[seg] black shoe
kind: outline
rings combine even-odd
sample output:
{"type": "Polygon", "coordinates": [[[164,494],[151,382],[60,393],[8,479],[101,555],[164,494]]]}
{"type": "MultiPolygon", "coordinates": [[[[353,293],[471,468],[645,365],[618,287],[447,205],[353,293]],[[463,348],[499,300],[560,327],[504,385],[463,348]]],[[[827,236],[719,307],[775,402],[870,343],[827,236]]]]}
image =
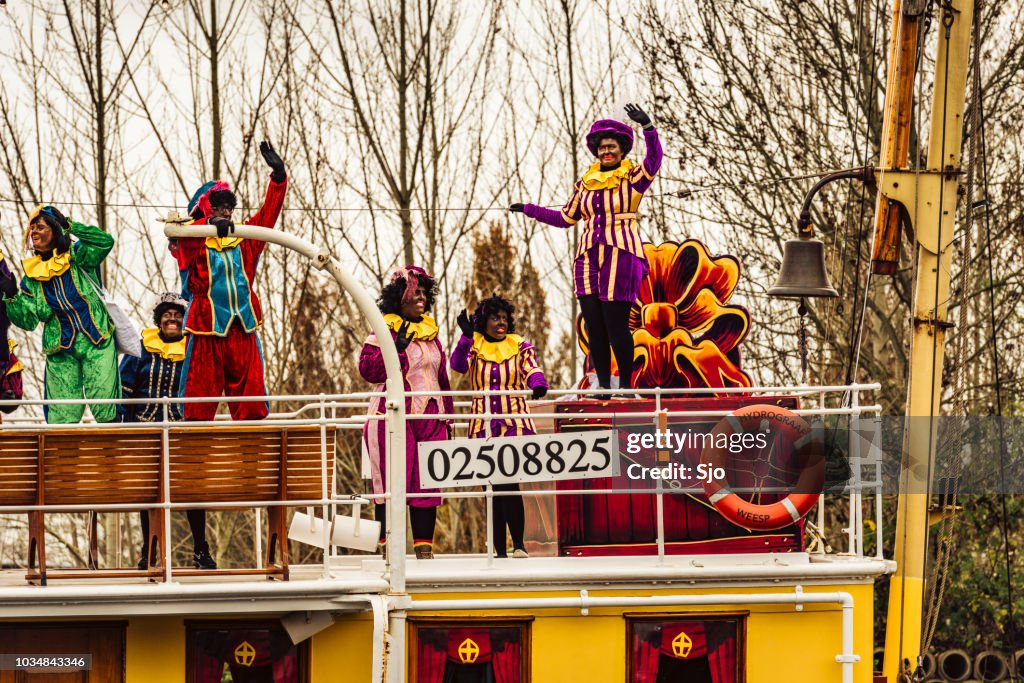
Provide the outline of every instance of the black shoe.
{"type": "Polygon", "coordinates": [[[195,551],[193,555],[193,563],[195,568],[206,570],[216,570],[217,566],[216,562],[209,553],[209,550],[205,548],[201,550],[195,551]]]}

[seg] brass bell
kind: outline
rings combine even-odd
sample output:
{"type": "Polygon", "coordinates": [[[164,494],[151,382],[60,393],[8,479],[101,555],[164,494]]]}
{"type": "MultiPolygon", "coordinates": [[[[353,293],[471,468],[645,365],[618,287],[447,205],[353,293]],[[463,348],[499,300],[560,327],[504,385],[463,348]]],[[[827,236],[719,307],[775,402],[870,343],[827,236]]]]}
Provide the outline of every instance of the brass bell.
{"type": "Polygon", "coordinates": [[[768,296],[793,298],[810,297],[837,297],[838,293],[831,285],[827,276],[824,253],[824,244],[819,240],[812,238],[790,239],[785,242],[781,269],[776,283],[768,292],[768,296]]]}

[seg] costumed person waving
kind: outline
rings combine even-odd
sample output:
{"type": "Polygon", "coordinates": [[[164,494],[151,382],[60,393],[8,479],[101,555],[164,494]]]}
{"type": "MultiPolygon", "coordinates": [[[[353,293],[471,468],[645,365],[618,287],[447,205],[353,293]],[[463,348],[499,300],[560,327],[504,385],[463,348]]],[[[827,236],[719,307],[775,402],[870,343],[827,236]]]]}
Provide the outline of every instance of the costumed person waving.
{"type": "MultiPolygon", "coordinates": [[[[497,294],[479,303],[471,318],[464,309],[457,319],[462,335],[453,352],[450,363],[453,371],[469,375],[471,389],[475,392],[490,390],[531,390],[534,401],[546,395],[549,385],[537,362],[535,347],[515,333],[514,306],[497,294]]],[[[489,422],[479,418],[472,419],[469,426],[470,438],[525,436],[536,434],[525,397],[509,395],[486,396],[479,392],[473,397],[471,409],[472,414],[512,414],[526,416],[521,418],[510,417],[492,418],[489,422]]],[[[522,497],[515,495],[494,497],[493,543],[498,558],[507,557],[506,525],[513,544],[513,558],[528,557],[524,543],[525,515],[522,497]]],[[[494,484],[493,491],[519,491],[519,484],[494,484]]]]}
{"type": "MultiPolygon", "coordinates": [[[[45,397],[49,400],[97,399],[116,399],[120,397],[114,327],[97,292],[100,266],[114,246],[114,238],[102,229],[69,220],[53,206],[39,206],[30,215],[26,242],[33,255],[21,260],[25,275],[18,290],[11,294],[10,278],[0,275],[0,284],[9,319],[15,325],[30,332],[43,323],[43,351],[46,356],[45,397]]],[[[48,423],[77,423],[83,418],[84,405],[46,405],[44,411],[48,423]]],[[[90,405],[93,416],[97,422],[112,422],[116,416],[116,404],[90,405]]]]}
{"type": "MultiPolygon", "coordinates": [[[[235,237],[232,215],[238,201],[227,182],[218,180],[206,183],[195,192],[188,206],[193,225],[210,225],[216,227],[218,236],[179,238],[170,246],[177,263],[188,305],[185,323],[188,338],[181,382],[181,395],[186,398],[266,396],[262,348],[258,333],[262,320],[262,307],[254,287],[260,258],[267,242],[235,237]]],[[[274,228],[282,209],[287,183],[285,165],[269,143],[265,141],[260,143],[260,151],[271,172],[263,204],[257,213],[245,221],[245,225],[274,228]]],[[[265,401],[228,402],[233,420],[256,420],[265,418],[270,408],[265,401]]],[[[196,403],[184,404],[185,420],[213,421],[218,407],[216,402],[196,403]]],[[[195,539],[198,554],[207,548],[195,539]]]]}
{"type": "MultiPolygon", "coordinates": [[[[237,397],[265,395],[264,365],[258,331],[262,321],[262,307],[254,288],[259,260],[267,242],[235,237],[232,216],[238,200],[226,181],[209,181],[196,191],[187,207],[194,226],[211,225],[217,228],[218,237],[179,238],[172,246],[189,302],[185,327],[189,336],[182,395],[187,398],[220,396],[237,397]]],[[[284,163],[268,142],[262,142],[259,150],[272,170],[263,205],[245,224],[271,229],[275,226],[283,205],[287,183],[284,163]]],[[[265,402],[229,402],[231,417],[236,420],[262,419],[270,410],[265,402]]],[[[214,420],[217,403],[187,403],[184,410],[186,420],[214,420]]]]}
{"type": "MultiPolygon", "coordinates": [[[[438,328],[434,319],[428,314],[436,297],[436,282],[423,268],[408,266],[393,273],[388,284],[383,287],[378,305],[391,332],[399,354],[405,391],[421,392],[450,391],[446,357],[438,337],[438,328]]],[[[413,419],[406,421],[406,452],[393,457],[405,457],[407,493],[431,493],[437,496],[410,498],[408,502],[416,558],[432,559],[437,507],[441,501],[439,490],[421,487],[417,451],[418,443],[447,439],[449,422],[441,419],[413,419]]],[[[371,466],[374,495],[385,494],[386,469],[385,452],[386,426],[384,420],[368,420],[364,428],[364,440],[371,466]]],[[[359,371],[363,379],[376,385],[373,391],[383,391],[387,376],[382,353],[376,336],[372,333],[364,343],[359,360],[359,371]]],[[[406,415],[452,414],[454,408],[451,396],[406,396],[406,415]]],[[[382,502],[375,506],[375,517],[381,524],[381,545],[386,541],[386,508],[382,502]]],[[[369,415],[385,414],[385,397],[380,397],[370,405],[369,415]]]]}
{"type": "MultiPolygon", "coordinates": [[[[8,334],[10,324],[7,315],[5,304],[0,300],[0,400],[5,401],[21,400],[23,394],[22,379],[23,367],[14,352],[16,345],[13,339],[9,339],[8,334]]],[[[0,252],[0,297],[5,298],[13,297],[18,291],[17,283],[12,274],[2,252],[0,252]]],[[[17,409],[15,405],[0,406],[0,413],[10,413],[17,409]]]]}
{"type": "Polygon", "coordinates": [[[637,219],[637,211],[644,193],[649,189],[662,162],[662,150],[657,132],[647,114],[632,103],[624,108],[630,119],[642,126],[647,153],[642,164],[635,165],[625,157],[633,147],[633,130],[619,120],[605,119],[595,122],[586,138],[587,147],[598,159],[575,184],[573,194],[559,212],[533,204],[513,203],[510,209],[552,226],[566,228],[582,220],[584,225],[573,266],[575,292],[588,333],[590,357],[601,389],[611,388],[611,360],[613,351],[619,371],[619,387],[625,389],[631,388],[634,357],[633,339],[628,326],[629,312],[649,268],[637,219]]]}
{"type": "MultiPolygon", "coordinates": [[[[153,327],[144,329],[141,334],[142,352],[140,358],[124,355],[120,367],[123,399],[157,399],[179,396],[186,349],[183,320],[188,304],[177,292],[163,293],[153,311],[153,327]]],[[[194,564],[203,569],[215,569],[216,564],[210,555],[205,536],[205,520],[201,510],[187,510],[187,515],[194,543],[194,564]]],[[[158,402],[135,404],[121,404],[118,409],[119,418],[126,422],[158,422],[164,419],[164,405],[158,402]]],[[[159,560],[150,533],[150,513],[142,510],[140,517],[143,540],[139,569],[144,569],[159,560]]],[[[184,417],[181,404],[171,403],[166,405],[166,420],[181,421],[184,417]]]]}

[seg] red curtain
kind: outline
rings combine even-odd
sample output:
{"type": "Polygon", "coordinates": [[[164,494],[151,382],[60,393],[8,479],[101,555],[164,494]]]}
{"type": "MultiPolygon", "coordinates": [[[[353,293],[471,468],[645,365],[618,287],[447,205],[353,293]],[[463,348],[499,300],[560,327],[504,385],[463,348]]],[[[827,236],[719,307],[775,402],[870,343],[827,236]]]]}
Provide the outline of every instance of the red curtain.
{"type": "Polygon", "coordinates": [[[708,652],[709,662],[713,683],[734,683],[736,668],[736,643],[735,638],[726,638],[717,647],[708,652]]]}
{"type": "Polygon", "coordinates": [[[633,683],[656,683],[660,656],[660,648],[654,644],[634,634],[633,661],[633,683]]]}
{"type": "Polygon", "coordinates": [[[274,632],[264,629],[236,630],[220,629],[198,629],[194,635],[193,667],[195,683],[220,683],[225,664],[238,671],[256,671],[261,668],[270,667],[273,672],[274,680],[280,683],[290,683],[297,680],[298,670],[296,648],[284,632],[274,632]],[[252,651],[251,660],[244,663],[236,660],[235,651],[244,641],[252,651]]]}
{"type": "Polygon", "coordinates": [[[446,650],[427,643],[421,642],[417,656],[417,683],[442,683],[447,655],[446,650]]]}
{"type": "Polygon", "coordinates": [[[218,659],[204,654],[197,654],[193,661],[195,679],[196,683],[221,683],[224,663],[218,659]]]}
{"type": "Polygon", "coordinates": [[[693,621],[689,622],[634,622],[632,639],[633,659],[632,683],[656,683],[661,656],[676,657],[673,647],[673,641],[684,632],[690,641],[686,659],[690,659],[707,656],[713,683],[736,683],[736,622],[702,622],[693,621]],[[713,629],[714,635],[707,631],[713,629]]]}
{"type": "Polygon", "coordinates": [[[419,631],[419,650],[417,654],[417,683],[440,683],[443,679],[447,661],[461,663],[463,655],[458,651],[467,639],[472,640],[476,648],[476,655],[471,664],[491,663],[497,683],[520,683],[522,649],[518,634],[518,627],[511,629],[507,627],[476,627],[468,628],[434,629],[424,628],[419,631]],[[510,631],[516,635],[510,637],[510,631]]]}
{"type": "Polygon", "coordinates": [[[492,666],[494,670],[496,683],[520,683],[521,665],[521,644],[517,642],[507,642],[501,650],[494,651],[492,655],[492,666]]]}

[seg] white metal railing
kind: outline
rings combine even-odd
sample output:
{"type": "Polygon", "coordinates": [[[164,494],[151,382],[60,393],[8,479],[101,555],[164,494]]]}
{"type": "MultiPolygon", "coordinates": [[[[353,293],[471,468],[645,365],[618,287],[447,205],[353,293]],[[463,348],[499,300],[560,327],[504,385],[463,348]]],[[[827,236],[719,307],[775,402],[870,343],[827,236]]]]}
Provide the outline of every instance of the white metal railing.
{"type": "MultiPolygon", "coordinates": [[[[227,422],[223,420],[179,422],[166,420],[144,423],[106,423],[101,426],[127,430],[160,428],[165,503],[145,506],[169,511],[192,508],[216,509],[249,507],[259,510],[276,506],[320,508],[323,519],[331,517],[335,506],[369,505],[367,491],[330,491],[338,454],[328,454],[327,429],[361,430],[368,421],[385,419],[386,415],[367,415],[369,405],[384,395],[376,392],[355,392],[350,394],[245,397],[231,398],[230,402],[262,401],[302,403],[295,411],[270,414],[265,420],[227,422]],[[169,456],[170,429],[181,427],[219,429],[228,425],[291,426],[319,426],[321,442],[321,497],[283,502],[261,500],[239,501],[174,502],[171,496],[169,456]]],[[[859,394],[878,389],[878,384],[818,387],[798,386],[747,387],[714,390],[716,394],[798,396],[804,404],[793,413],[803,416],[849,416],[851,437],[848,451],[852,477],[846,495],[848,499],[847,525],[841,529],[846,539],[844,555],[864,556],[864,493],[874,498],[873,518],[875,538],[882,538],[881,491],[881,459],[876,452],[862,454],[862,443],[855,435],[861,417],[879,415],[880,406],[862,404],[859,394]]],[[[622,489],[596,488],[567,491],[548,490],[494,491],[489,484],[482,491],[449,489],[442,494],[447,498],[486,499],[487,559],[492,562],[493,498],[507,496],[607,495],[612,494],[655,495],[658,560],[665,559],[664,494],[702,493],[702,489],[665,487],[659,479],[652,487],[622,489]]],[[[731,413],[728,409],[691,411],[665,410],[661,399],[712,393],[705,389],[649,389],[630,392],[654,398],[654,406],[648,411],[616,411],[577,413],[531,413],[534,423],[551,424],[567,420],[625,418],[634,423],[648,418],[654,422],[660,414],[672,418],[719,418],[731,413]]],[[[522,414],[490,413],[490,401],[484,399],[485,413],[469,413],[470,399],[475,396],[530,395],[529,391],[442,392],[407,392],[411,395],[450,396],[457,400],[455,413],[401,416],[403,420],[434,419],[453,420],[456,430],[464,433],[470,419],[481,419],[522,418],[522,414]]],[[[20,405],[121,404],[161,404],[165,419],[168,406],[173,404],[227,402],[224,397],[185,399],[179,397],[158,399],[108,400],[19,401],[20,405]]],[[[97,424],[45,425],[30,419],[20,419],[17,410],[0,423],[0,434],[13,429],[45,432],[52,429],[71,430],[93,427],[97,424]]],[[[76,512],[92,510],[96,505],[41,505],[17,506],[0,504],[0,514],[38,510],[50,512],[76,512]]],[[[403,491],[371,496],[394,503],[399,517],[405,522],[407,500],[419,497],[434,497],[438,494],[414,494],[403,491]]],[[[165,557],[166,579],[171,580],[171,517],[164,514],[165,557]]],[[[329,576],[329,560],[335,550],[329,542],[330,525],[324,524],[324,578],[329,576]]],[[[548,397],[569,397],[603,393],[607,390],[549,390],[548,397]]],[[[824,538],[823,495],[811,533],[824,538]]],[[[104,511],[138,510],[140,506],[133,504],[108,504],[104,511]]],[[[824,542],[811,544],[815,553],[825,554],[824,542]]],[[[876,542],[875,557],[881,558],[881,546],[876,542]]],[[[360,453],[347,453],[341,457],[360,458],[360,453]]],[[[260,548],[257,544],[257,567],[260,562],[260,548]]]]}

